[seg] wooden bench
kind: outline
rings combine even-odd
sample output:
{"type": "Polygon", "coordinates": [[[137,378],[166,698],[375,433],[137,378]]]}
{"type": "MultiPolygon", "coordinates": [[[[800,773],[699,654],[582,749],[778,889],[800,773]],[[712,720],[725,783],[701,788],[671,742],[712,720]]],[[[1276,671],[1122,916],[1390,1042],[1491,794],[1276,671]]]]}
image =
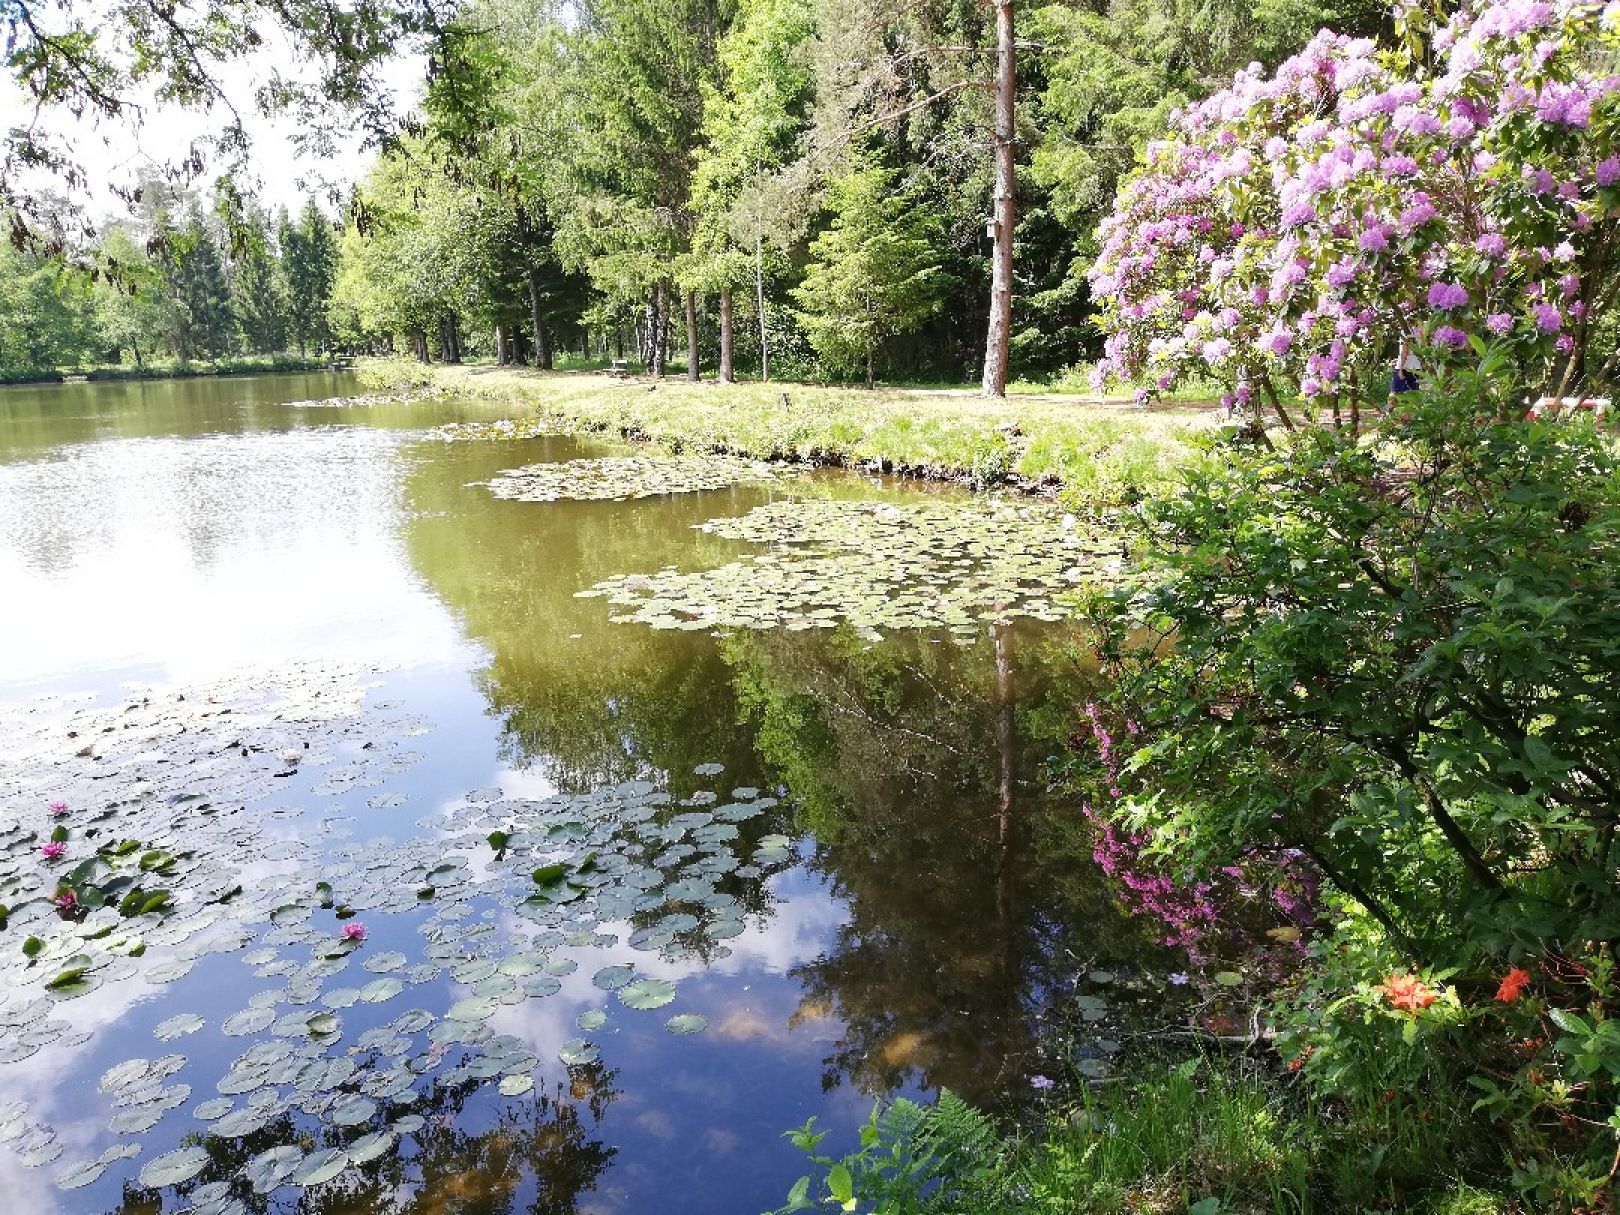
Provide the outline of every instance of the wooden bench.
{"type": "Polygon", "coordinates": [[[623,359],[614,359],[607,370],[607,374],[616,378],[627,378],[630,373],[627,360],[623,359]]]}

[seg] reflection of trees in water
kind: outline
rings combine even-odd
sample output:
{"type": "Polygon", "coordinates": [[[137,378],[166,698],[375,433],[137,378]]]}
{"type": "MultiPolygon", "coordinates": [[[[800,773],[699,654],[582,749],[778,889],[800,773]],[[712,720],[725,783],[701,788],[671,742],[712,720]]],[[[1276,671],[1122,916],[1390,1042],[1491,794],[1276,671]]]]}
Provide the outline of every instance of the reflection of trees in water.
{"type": "Polygon", "coordinates": [[[850,918],[825,956],[794,971],[805,989],[799,1017],[836,1016],[845,1028],[825,1063],[824,1086],[848,1082],[875,1094],[909,1083],[953,1089],[972,1100],[991,1101],[1035,1045],[1043,1011],[1073,975],[1077,957],[1139,957],[1139,934],[1106,897],[1078,825],[1069,831],[1068,856],[1058,856],[1052,823],[1079,818],[1039,797],[1041,764],[1062,745],[1073,706],[1083,700],[1090,675],[1071,661],[1060,637],[998,627],[987,641],[967,648],[896,639],[870,646],[845,633],[810,641],[786,635],[747,635],[726,643],[745,705],[755,722],[762,756],[785,776],[819,842],[813,863],[848,903],[850,918]],[[1079,868],[1074,890],[1053,886],[1045,866],[1057,860],[1079,868]],[[1030,845],[1041,836],[1045,864],[1030,845]]]}
{"type": "Polygon", "coordinates": [[[662,771],[687,775],[699,762],[726,762],[729,775],[743,769],[751,751],[739,733],[728,672],[706,634],[655,631],[638,626],[605,626],[610,607],[601,599],[577,599],[574,594],[611,575],[658,568],[674,560],[691,567],[720,564],[739,550],[693,529],[715,516],[744,512],[768,498],[768,491],[750,488],[624,503],[567,501],[545,504],[503,501],[466,482],[487,479],[499,468],[517,463],[574,458],[585,450],[566,439],[544,439],[520,445],[473,443],[451,445],[414,465],[406,490],[414,514],[405,532],[412,559],[434,590],[491,651],[491,663],[480,675],[481,688],[501,726],[503,760],[516,766],[536,765],[563,790],[580,791],[662,771]]]}
{"type": "Polygon", "coordinates": [[[716,644],[705,635],[603,625],[604,603],[572,595],[604,577],[676,563],[688,569],[729,560],[734,551],[689,526],[764,499],[758,489],[625,504],[500,502],[462,488],[515,459],[470,444],[412,480],[411,502],[416,511],[453,511],[445,518],[417,517],[407,532],[413,558],[433,586],[493,652],[481,682],[512,762],[537,762],[563,789],[576,790],[655,772],[682,774],[709,759],[728,764],[725,780],[786,784],[801,825],[818,840],[813,864],[848,904],[850,919],[824,957],[795,972],[805,991],[799,1018],[836,1017],[846,1026],[826,1063],[825,1082],[884,1092],[910,1080],[984,1099],[1033,1046],[1044,1007],[1084,960],[1119,962],[1143,956],[1142,933],[1117,909],[1093,863],[1080,814],[1039,798],[1041,765],[1063,749],[1093,679],[1058,630],[1008,626],[967,647],[906,635],[869,643],[850,630],[737,632],[716,644]]]}
{"type": "MultiPolygon", "coordinates": [[[[620,1094],[613,1088],[614,1073],[596,1066],[576,1070],[571,1080],[554,1091],[502,1102],[493,1126],[472,1133],[459,1126],[467,1103],[485,1084],[471,1079],[452,1086],[431,1085],[424,1099],[409,1108],[426,1119],[422,1128],[408,1136],[409,1151],[398,1145],[362,1166],[353,1166],[333,1182],[305,1191],[282,1188],[269,1195],[256,1194],[241,1174],[244,1166],[262,1151],[293,1143],[310,1152],[354,1142],[374,1128],[321,1128],[315,1133],[302,1133],[289,1113],[250,1135],[230,1140],[196,1136],[213,1159],[200,1175],[175,1190],[182,1198],[215,1181],[229,1182],[232,1194],[253,1213],[295,1212],[299,1215],[515,1215],[521,1191],[534,1186],[536,1196],[523,1210],[532,1215],[572,1215],[595,1186],[616,1153],[597,1136],[606,1109],[620,1094]]],[[[160,1215],[164,1193],[126,1182],[122,1201],[109,1215],[160,1215]]]]}

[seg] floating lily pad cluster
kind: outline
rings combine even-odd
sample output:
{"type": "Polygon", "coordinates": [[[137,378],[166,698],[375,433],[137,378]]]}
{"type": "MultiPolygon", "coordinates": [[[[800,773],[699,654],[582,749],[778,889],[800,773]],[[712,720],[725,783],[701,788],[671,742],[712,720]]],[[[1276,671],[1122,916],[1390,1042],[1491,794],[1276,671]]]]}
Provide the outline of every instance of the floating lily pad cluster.
{"type": "Polygon", "coordinates": [[[435,388],[424,388],[399,393],[385,394],[354,395],[315,399],[299,400],[286,403],[288,408],[366,408],[407,404],[436,399],[444,395],[443,390],[435,388]]]}
{"type": "Polygon", "coordinates": [[[788,838],[775,832],[777,801],[751,788],[677,796],[647,780],[551,799],[519,799],[486,788],[417,822],[416,837],[358,843],[349,838],[351,818],[319,814],[321,790],[360,796],[411,758],[399,740],[424,731],[424,721],[363,710],[364,680],[309,672],[275,687],[239,686],[138,698],[110,710],[51,704],[3,714],[0,801],[10,819],[0,831],[0,886],[8,910],[0,938],[0,1092],[5,1091],[5,1067],[91,1038],[55,1011],[73,997],[112,1013],[108,1027],[165,991],[147,1049],[105,1071],[97,1086],[109,1139],[68,1160],[55,1130],[18,1103],[0,1104],[0,1143],[71,1190],[120,1168],[147,1189],[179,1188],[191,1210],[239,1211],[248,1193],[321,1185],[392,1151],[423,1122],[411,1109],[435,1086],[489,1086],[510,1100],[526,1097],[543,1069],[598,1067],[602,1048],[590,1038],[620,1018],[652,1015],[675,1035],[702,1032],[704,1016],[680,1008],[669,964],[724,956],[771,874],[796,860],[788,838]],[[583,962],[598,998],[552,1061],[499,1025],[511,1008],[555,995],[583,962]],[[223,1175],[220,1154],[189,1143],[136,1164],[146,1134],[179,1118],[200,1141],[286,1136],[223,1175]],[[166,987],[200,967],[243,966],[215,991],[241,991],[242,1005],[198,1014],[166,987]],[[87,866],[76,907],[51,901],[63,878],[87,866]],[[163,900],[127,902],[132,885],[162,881],[163,900]],[[229,1064],[205,1069],[182,1051],[210,1058],[224,1044],[229,1064]],[[282,805],[273,795],[316,798],[314,811],[282,805]],[[53,833],[67,855],[47,860],[39,851],[53,833]]]}
{"type": "Polygon", "coordinates": [[[489,482],[484,482],[498,498],[535,502],[551,502],[561,500],[590,500],[615,501],[723,489],[736,485],[774,481],[782,475],[780,470],[768,463],[723,456],[675,455],[658,457],[634,456],[575,460],[562,463],[541,463],[505,471],[489,482]]]}
{"type": "Polygon", "coordinates": [[[559,426],[538,416],[525,418],[447,423],[430,431],[430,436],[448,442],[481,441],[497,441],[526,439],[559,433],[559,426]]]}
{"type": "Polygon", "coordinates": [[[1085,529],[1072,517],[1044,504],[997,502],[900,504],[866,501],[815,500],[770,502],[738,518],[713,520],[700,526],[716,536],[771,546],[768,551],[709,571],[685,572],[669,567],[649,575],[626,575],[600,582],[580,596],[604,596],[623,611],[612,618],[662,629],[766,628],[827,629],[846,621],[870,635],[880,630],[943,628],[967,637],[987,622],[1023,617],[1051,621],[1065,616],[1064,597],[1080,586],[1114,578],[1122,565],[1117,541],[1085,529]]]}

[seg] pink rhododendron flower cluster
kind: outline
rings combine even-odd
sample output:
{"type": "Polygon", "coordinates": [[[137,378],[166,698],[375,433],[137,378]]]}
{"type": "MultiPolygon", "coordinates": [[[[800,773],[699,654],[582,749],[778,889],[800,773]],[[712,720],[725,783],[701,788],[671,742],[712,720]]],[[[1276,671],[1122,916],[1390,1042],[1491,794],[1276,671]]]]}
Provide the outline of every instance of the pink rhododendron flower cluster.
{"type": "Polygon", "coordinates": [[[1438,25],[1414,5],[1397,15],[1400,50],[1324,31],[1269,76],[1253,65],[1222,91],[1178,114],[1168,137],[1148,145],[1145,166],[1122,187],[1089,277],[1108,335],[1099,375],[1170,387],[1183,377],[1216,378],[1232,386],[1231,400],[1271,406],[1289,423],[1282,398],[1297,392],[1314,406],[1381,401],[1403,342],[1429,375],[1476,355],[1479,341],[1501,345],[1528,387],[1571,390],[1576,377],[1606,375],[1582,360],[1593,305],[1611,286],[1608,252],[1620,212],[1620,78],[1601,69],[1620,46],[1620,5],[1564,0],[1475,2],[1438,25]]]}
{"type": "MultiPolygon", "coordinates": [[[[1301,929],[1308,928],[1314,916],[1318,881],[1314,870],[1301,854],[1291,851],[1247,859],[1244,864],[1227,866],[1208,879],[1176,872],[1155,853],[1150,838],[1119,823],[1112,814],[1100,812],[1087,803],[1081,809],[1091,825],[1092,855],[1099,868],[1119,885],[1120,902],[1133,914],[1152,917],[1163,926],[1160,944],[1185,950],[1189,958],[1200,964],[1207,961],[1206,938],[1232,934],[1239,930],[1234,911],[1241,904],[1252,904],[1267,895],[1274,909],[1301,929]]],[[[1106,776],[1109,799],[1121,799],[1121,758],[1099,708],[1089,701],[1084,707],[1084,729],[1089,732],[1106,776]]],[[[1127,725],[1127,733],[1136,734],[1135,725],[1127,725]]]]}

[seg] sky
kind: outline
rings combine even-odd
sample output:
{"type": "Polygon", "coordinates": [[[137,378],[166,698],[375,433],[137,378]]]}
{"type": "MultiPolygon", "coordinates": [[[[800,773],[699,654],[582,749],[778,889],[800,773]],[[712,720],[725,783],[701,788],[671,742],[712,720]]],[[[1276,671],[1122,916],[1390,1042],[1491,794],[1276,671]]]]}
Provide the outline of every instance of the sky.
{"type": "MultiPolygon", "coordinates": [[[[296,211],[310,194],[316,194],[329,213],[336,209],[327,191],[333,188],[342,196],[366,170],[375,154],[356,136],[343,141],[337,156],[320,160],[302,153],[295,143],[296,121],[288,116],[270,120],[256,113],[251,97],[275,63],[285,72],[294,55],[285,40],[266,31],[266,43],[255,54],[230,63],[218,76],[251,135],[254,194],[272,211],[282,206],[296,211]]],[[[180,159],[193,140],[219,129],[228,115],[157,103],[150,90],[136,97],[145,112],[143,122],[86,118],[79,120],[64,111],[46,112],[39,124],[69,144],[91,185],[74,198],[97,220],[116,218],[128,212],[112,187],[132,184],[144,167],[180,159]]],[[[402,54],[385,65],[384,76],[402,114],[419,100],[425,64],[421,55],[402,54]]],[[[9,74],[0,74],[0,131],[27,125],[33,117],[32,105],[9,74]]],[[[62,192],[62,182],[45,175],[20,178],[28,189],[62,192]]],[[[211,170],[198,180],[204,186],[216,175],[211,170]]]]}

